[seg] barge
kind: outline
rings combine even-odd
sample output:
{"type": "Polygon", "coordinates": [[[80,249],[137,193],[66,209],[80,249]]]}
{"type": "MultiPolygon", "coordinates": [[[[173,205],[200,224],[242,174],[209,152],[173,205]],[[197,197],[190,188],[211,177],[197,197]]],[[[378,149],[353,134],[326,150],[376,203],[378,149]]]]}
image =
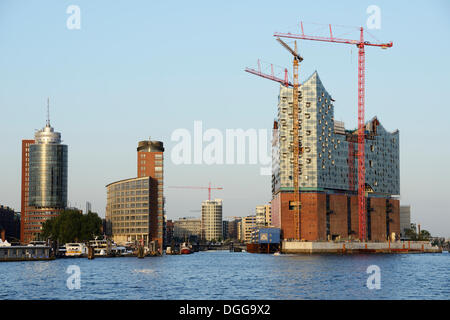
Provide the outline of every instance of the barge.
{"type": "Polygon", "coordinates": [[[48,246],[0,246],[0,262],[11,261],[31,261],[54,260],[55,258],[51,253],[51,248],[48,246]]]}

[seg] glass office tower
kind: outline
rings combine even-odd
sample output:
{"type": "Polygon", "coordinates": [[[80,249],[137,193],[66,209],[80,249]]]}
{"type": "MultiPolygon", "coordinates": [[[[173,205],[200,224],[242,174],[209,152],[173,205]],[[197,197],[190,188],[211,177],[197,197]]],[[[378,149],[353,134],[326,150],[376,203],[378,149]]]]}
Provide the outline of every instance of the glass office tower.
{"type": "Polygon", "coordinates": [[[39,131],[35,135],[35,144],[30,146],[30,170],[29,205],[36,208],[65,208],[67,205],[67,176],[68,169],[67,164],[68,150],[67,145],[61,144],[61,134],[57,132],[47,123],[46,127],[39,131]]]}
{"type": "Polygon", "coordinates": [[[68,146],[61,144],[61,134],[57,132],[50,126],[50,122],[48,119],[46,126],[35,133],[35,140],[23,140],[22,169],[22,208],[21,231],[21,242],[28,243],[33,240],[46,240],[41,238],[42,226],[45,221],[60,214],[67,206],[68,157],[68,146]]]}

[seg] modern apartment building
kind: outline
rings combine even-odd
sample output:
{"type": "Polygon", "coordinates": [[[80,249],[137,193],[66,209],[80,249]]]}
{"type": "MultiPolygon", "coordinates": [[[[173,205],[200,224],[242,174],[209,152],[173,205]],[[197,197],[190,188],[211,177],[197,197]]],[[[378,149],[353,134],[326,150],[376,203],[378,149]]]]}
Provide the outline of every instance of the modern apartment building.
{"type": "Polygon", "coordinates": [[[202,238],[207,241],[223,239],[223,235],[222,233],[223,229],[222,218],[222,207],[223,201],[220,199],[213,200],[206,200],[202,202],[202,217],[201,222],[202,234],[202,238]]]}
{"type": "Polygon", "coordinates": [[[22,183],[21,198],[22,206],[21,229],[21,241],[27,243],[35,239],[39,239],[40,234],[42,230],[42,224],[47,220],[57,215],[67,207],[68,151],[67,145],[61,144],[61,134],[53,129],[50,124],[50,120],[48,118],[46,125],[43,129],[36,132],[34,140],[22,140],[22,183]]]}
{"type": "Polygon", "coordinates": [[[400,206],[400,228],[401,236],[404,237],[405,237],[405,230],[411,228],[411,206],[409,205],[403,205],[405,206],[400,206]]]}
{"type": "Polygon", "coordinates": [[[122,244],[130,241],[132,242],[136,241],[141,242],[146,246],[153,240],[155,235],[151,233],[151,221],[155,220],[150,217],[156,213],[150,210],[151,194],[154,190],[151,189],[151,177],[138,177],[114,182],[106,186],[107,190],[106,220],[107,222],[107,234],[111,234],[115,242],[122,244]]]}
{"type": "Polygon", "coordinates": [[[92,206],[91,202],[87,201],[86,202],[86,207],[85,212],[86,214],[92,211],[92,206]]]}
{"type": "Polygon", "coordinates": [[[252,215],[244,217],[243,217],[239,224],[239,236],[240,236],[239,240],[244,242],[247,243],[251,243],[252,241],[252,237],[255,231],[260,227],[262,227],[257,225],[257,219],[256,215],[252,215]]]}
{"type": "Polygon", "coordinates": [[[240,238],[239,233],[239,226],[238,226],[242,219],[242,217],[227,217],[225,219],[227,223],[227,227],[226,227],[228,232],[225,234],[224,235],[224,239],[238,239],[240,238]]]}
{"type": "Polygon", "coordinates": [[[256,215],[257,225],[260,227],[267,227],[271,226],[272,222],[271,209],[271,204],[266,204],[268,205],[264,205],[256,206],[256,215]]]}
{"type": "Polygon", "coordinates": [[[229,221],[227,220],[223,220],[222,223],[222,232],[223,238],[221,239],[225,240],[229,238],[229,221]]]}
{"type": "Polygon", "coordinates": [[[20,214],[16,213],[12,208],[6,206],[0,205],[0,231],[4,231],[6,239],[10,242],[17,242],[20,238],[20,225],[21,227],[20,218],[20,214]]]}
{"type": "Polygon", "coordinates": [[[176,238],[180,241],[187,241],[193,237],[200,239],[201,237],[201,219],[199,218],[187,217],[183,217],[173,222],[174,228],[173,234],[174,238],[176,238]]]}
{"type": "Polygon", "coordinates": [[[137,177],[122,180],[111,183],[106,186],[107,190],[106,222],[108,234],[111,234],[114,240],[119,243],[123,243],[129,241],[137,241],[142,242],[146,246],[152,242],[156,242],[161,251],[164,241],[164,208],[163,185],[163,156],[164,148],[162,142],[146,140],[138,142],[137,153],[137,177]]]}
{"type": "Polygon", "coordinates": [[[29,154],[30,154],[29,149],[30,145],[34,144],[35,140],[22,140],[22,158],[21,175],[22,173],[21,182],[21,217],[20,238],[21,242],[27,243],[32,240],[30,232],[31,231],[28,227],[25,240],[25,230],[26,222],[28,222],[27,215],[28,217],[28,211],[30,210],[29,205],[29,154]]]}
{"type": "MultiPolygon", "coordinates": [[[[356,155],[358,155],[357,130],[346,130],[344,123],[335,120],[333,99],[323,86],[318,74],[314,72],[299,88],[299,132],[300,156],[299,160],[300,216],[300,237],[306,240],[326,240],[330,238],[358,238],[358,210],[357,181],[358,163],[356,155]]],[[[384,129],[376,116],[365,125],[365,165],[367,201],[367,233],[369,240],[384,241],[393,233],[400,234],[399,201],[396,197],[400,192],[399,163],[399,131],[389,132],[384,129]]],[[[293,138],[292,89],[281,85],[278,104],[278,118],[273,127],[272,156],[272,225],[281,228],[282,239],[295,239],[293,195],[293,160],[292,144],[293,138]]]]}
{"type": "Polygon", "coordinates": [[[165,215],[165,222],[166,220],[165,226],[166,224],[165,233],[165,237],[164,244],[166,245],[170,245],[174,238],[174,221],[172,220],[167,220],[165,215]]]}

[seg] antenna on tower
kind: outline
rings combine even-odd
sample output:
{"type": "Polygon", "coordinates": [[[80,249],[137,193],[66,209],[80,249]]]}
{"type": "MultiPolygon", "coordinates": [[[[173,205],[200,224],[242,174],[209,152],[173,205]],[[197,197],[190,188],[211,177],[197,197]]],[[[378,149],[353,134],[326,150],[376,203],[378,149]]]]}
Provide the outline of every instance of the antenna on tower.
{"type": "Polygon", "coordinates": [[[47,100],[47,119],[46,126],[50,127],[50,120],[49,105],[49,97],[47,100]]]}

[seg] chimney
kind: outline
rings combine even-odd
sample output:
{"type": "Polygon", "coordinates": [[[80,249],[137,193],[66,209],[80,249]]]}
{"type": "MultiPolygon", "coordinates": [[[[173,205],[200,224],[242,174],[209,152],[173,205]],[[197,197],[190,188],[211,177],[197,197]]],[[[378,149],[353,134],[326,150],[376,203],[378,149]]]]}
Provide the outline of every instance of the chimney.
{"type": "Polygon", "coordinates": [[[2,242],[5,242],[5,230],[4,228],[1,232],[1,236],[2,242]]]}

